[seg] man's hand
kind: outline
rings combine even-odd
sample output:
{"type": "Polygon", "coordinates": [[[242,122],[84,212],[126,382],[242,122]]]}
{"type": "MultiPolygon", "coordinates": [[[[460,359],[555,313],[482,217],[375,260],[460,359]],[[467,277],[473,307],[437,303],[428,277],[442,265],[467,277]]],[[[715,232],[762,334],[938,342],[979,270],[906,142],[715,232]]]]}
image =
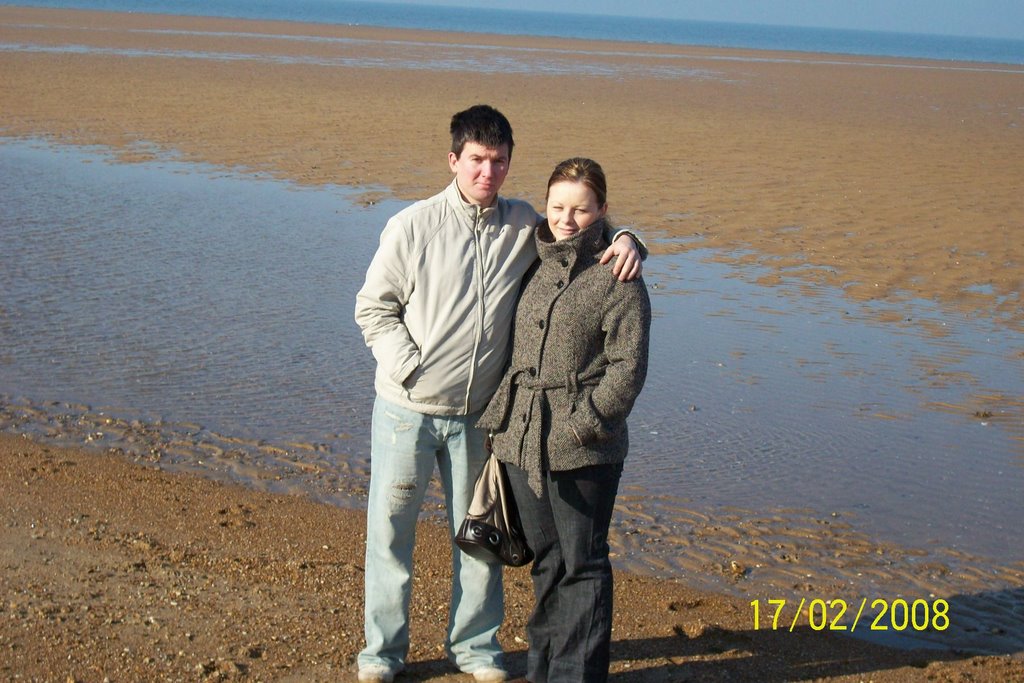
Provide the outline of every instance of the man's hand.
{"type": "Polygon", "coordinates": [[[642,261],[639,250],[631,237],[627,234],[621,234],[612,245],[608,247],[602,256],[600,263],[606,264],[616,257],[612,272],[621,282],[630,281],[639,277],[642,272],[642,261]]]}

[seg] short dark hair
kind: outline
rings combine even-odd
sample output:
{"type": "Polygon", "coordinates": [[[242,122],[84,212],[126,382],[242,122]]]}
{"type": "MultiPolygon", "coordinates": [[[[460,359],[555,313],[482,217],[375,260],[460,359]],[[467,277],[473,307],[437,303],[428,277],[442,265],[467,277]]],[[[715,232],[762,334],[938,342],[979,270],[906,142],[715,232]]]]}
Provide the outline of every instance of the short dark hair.
{"type": "Polygon", "coordinates": [[[459,158],[466,142],[474,142],[496,150],[502,145],[507,145],[509,158],[511,158],[514,143],[511,125],[506,117],[496,109],[488,105],[480,104],[459,112],[452,116],[450,127],[452,142],[451,151],[459,158]]]}

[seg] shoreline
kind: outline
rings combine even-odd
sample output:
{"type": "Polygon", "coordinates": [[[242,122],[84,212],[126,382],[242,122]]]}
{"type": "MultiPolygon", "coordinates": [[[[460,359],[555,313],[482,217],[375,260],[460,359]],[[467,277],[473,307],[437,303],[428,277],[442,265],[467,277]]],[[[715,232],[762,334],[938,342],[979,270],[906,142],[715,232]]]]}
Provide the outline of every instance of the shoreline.
{"type": "MultiPolygon", "coordinates": [[[[686,54],[698,53],[720,56],[724,53],[771,60],[792,58],[796,60],[808,56],[818,60],[827,59],[833,62],[860,62],[866,59],[898,62],[904,65],[952,65],[990,67],[1005,70],[1024,70],[1024,61],[995,61],[978,58],[960,58],[867,52],[837,52],[807,48],[781,48],[670,42],[647,39],[579,37],[491,31],[401,27],[384,24],[268,17],[250,17],[219,14],[195,14],[149,11],[131,11],[78,7],[52,8],[14,3],[12,7],[30,11],[41,10],[49,12],[89,13],[98,15],[156,17],[171,20],[181,19],[190,22],[243,22],[254,25],[289,26],[302,27],[291,34],[306,36],[321,26],[330,36],[333,29],[339,29],[372,32],[402,32],[428,41],[449,44],[452,36],[482,39],[494,44],[521,45],[526,41],[537,46],[563,46],[567,41],[577,45],[607,46],[634,51],[655,50],[678,50],[686,54]]],[[[1003,42],[1011,39],[993,37],[981,37],[982,41],[1003,42]]],[[[973,39],[969,36],[929,36],[925,37],[973,39]]],[[[873,32],[852,30],[853,33],[873,32]]]]}
{"type": "MultiPolygon", "coordinates": [[[[615,568],[655,579],[679,579],[696,589],[731,595],[738,599],[826,597],[853,603],[864,599],[915,600],[965,595],[1011,594],[1024,584],[1024,561],[973,553],[934,542],[910,545],[865,532],[853,513],[774,505],[702,504],[689,499],[650,495],[640,484],[620,487],[609,538],[615,568]]],[[[34,404],[0,397],[0,434],[17,434],[56,447],[78,448],[119,455],[141,466],[198,476],[267,493],[290,495],[345,509],[365,510],[370,462],[313,442],[252,440],[219,433],[194,422],[148,421],[87,405],[49,402],[34,404]]],[[[945,633],[922,637],[922,645],[985,650],[986,633],[1013,613],[999,600],[989,600],[987,612],[983,600],[974,599],[975,606],[945,633]]],[[[435,480],[427,494],[422,513],[434,521],[442,519],[443,496],[435,480]]],[[[1003,647],[1024,649],[1024,639],[1014,633],[1010,640],[994,638],[1003,647]]]]}
{"type": "Polygon", "coordinates": [[[517,158],[505,192],[539,204],[542,180],[555,160],[585,152],[600,161],[616,181],[612,204],[616,219],[660,240],[655,251],[711,247],[729,261],[757,262],[782,277],[835,286],[855,301],[924,298],[964,315],[987,314],[1012,330],[1024,329],[1020,271],[1024,249],[1012,233],[1024,220],[1019,194],[1024,178],[1019,159],[1024,153],[1024,74],[1005,68],[988,72],[890,68],[830,56],[821,63],[739,59],[753,51],[617,43],[614,54],[594,55],[595,42],[293,23],[4,7],[0,9],[0,43],[84,47],[79,54],[14,51],[0,53],[13,99],[5,104],[3,136],[42,136],[77,144],[100,144],[124,151],[123,159],[147,158],[147,146],[178,151],[185,158],[235,169],[266,172],[302,183],[375,187],[402,200],[424,196],[446,183],[444,124],[454,107],[486,98],[516,120],[517,158]],[[274,57],[255,70],[243,59],[184,58],[194,53],[274,57]],[[452,59],[431,70],[415,68],[443,44],[452,59]],[[124,58],[101,51],[115,49],[162,49],[166,54],[124,58]],[[565,106],[545,106],[553,87],[561,92],[575,127],[564,127],[565,106]],[[568,79],[548,71],[581,69],[589,65],[601,67],[568,79]],[[507,74],[488,72],[510,62],[526,69],[507,74]],[[328,60],[320,67],[300,60],[328,60]],[[300,35],[329,40],[293,40],[300,35]]]}
{"type": "MultiPolygon", "coordinates": [[[[0,644],[6,654],[0,669],[10,677],[75,680],[241,680],[324,681],[350,677],[361,640],[363,514],[312,502],[300,497],[263,493],[190,475],[133,464],[117,455],[43,445],[16,435],[0,434],[0,498],[6,502],[0,554],[6,567],[0,579],[6,599],[0,611],[0,644]]],[[[799,625],[793,631],[754,626],[747,601],[693,590],[676,581],[654,579],[617,571],[612,681],[776,681],[795,680],[861,681],[958,680],[964,675],[981,682],[1024,680],[1024,661],[1019,654],[978,656],[935,650],[897,650],[799,625]]],[[[412,647],[406,681],[469,680],[446,663],[442,650],[450,567],[448,552],[427,552],[449,546],[441,525],[424,520],[419,526],[412,612],[412,647]]],[[[513,673],[521,673],[524,663],[525,621],[532,601],[526,570],[506,570],[506,622],[499,634],[513,673]]]]}

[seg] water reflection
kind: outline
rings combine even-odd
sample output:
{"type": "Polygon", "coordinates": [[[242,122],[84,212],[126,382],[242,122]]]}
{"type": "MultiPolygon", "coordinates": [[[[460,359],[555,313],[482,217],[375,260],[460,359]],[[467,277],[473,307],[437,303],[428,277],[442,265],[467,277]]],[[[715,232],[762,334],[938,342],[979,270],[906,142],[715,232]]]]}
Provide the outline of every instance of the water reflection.
{"type": "Polygon", "coordinates": [[[173,163],[121,165],[91,154],[19,143],[4,145],[1,175],[4,327],[3,390],[14,394],[120,407],[173,420],[198,420],[244,438],[280,437],[328,440],[334,431],[355,431],[346,414],[367,406],[371,373],[359,334],[352,321],[352,295],[368,262],[382,217],[395,206],[356,207],[342,190],[305,191],[173,163]]]}

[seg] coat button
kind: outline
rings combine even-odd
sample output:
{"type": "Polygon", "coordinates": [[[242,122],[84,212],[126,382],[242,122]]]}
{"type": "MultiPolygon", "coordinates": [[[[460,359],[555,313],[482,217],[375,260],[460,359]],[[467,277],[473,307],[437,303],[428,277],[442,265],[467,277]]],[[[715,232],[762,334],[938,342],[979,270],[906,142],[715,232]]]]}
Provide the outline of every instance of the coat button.
{"type": "Polygon", "coordinates": [[[545,327],[545,321],[543,320],[539,320],[538,322],[538,326],[540,329],[544,329],[545,327]]]}
{"type": "Polygon", "coordinates": [[[567,267],[569,264],[569,262],[567,258],[562,258],[561,260],[561,264],[563,267],[567,267]]]}
{"type": "Polygon", "coordinates": [[[536,370],[533,366],[528,369],[528,372],[531,377],[535,377],[536,375],[536,370]]]}
{"type": "Polygon", "coordinates": [[[564,284],[564,282],[560,280],[556,283],[556,287],[559,289],[563,288],[564,284]]]}

